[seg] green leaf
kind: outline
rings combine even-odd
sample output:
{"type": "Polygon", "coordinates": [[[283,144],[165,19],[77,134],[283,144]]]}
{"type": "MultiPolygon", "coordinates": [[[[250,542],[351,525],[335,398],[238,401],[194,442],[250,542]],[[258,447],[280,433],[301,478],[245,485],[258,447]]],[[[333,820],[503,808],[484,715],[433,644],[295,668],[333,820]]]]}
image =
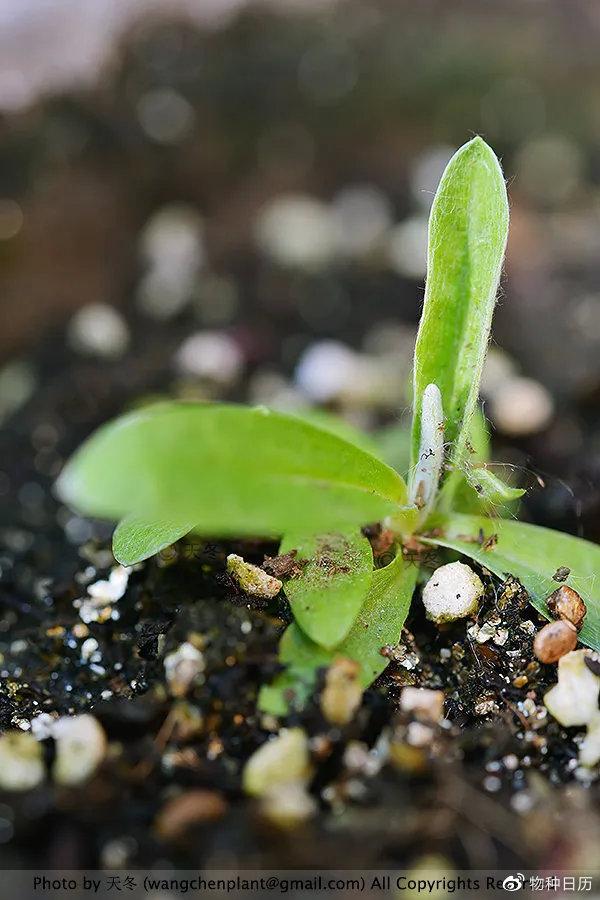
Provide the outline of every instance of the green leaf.
{"type": "Polygon", "coordinates": [[[296,705],[301,706],[313,686],[318,669],[327,666],[337,657],[345,657],[355,660],[361,667],[360,680],[365,689],[386,669],[389,661],[380,652],[384,646],[397,644],[409,609],[416,582],[418,567],[398,554],[389,565],[374,572],[370,588],[359,614],[346,639],[335,650],[327,650],[309,639],[296,624],[291,624],[283,634],[280,645],[280,659],[288,668],[275,682],[261,693],[259,704],[263,710],[280,716],[288,707],[290,693],[295,693],[296,705]]]}
{"type": "Polygon", "coordinates": [[[162,521],[150,521],[134,516],[128,516],[120,521],[113,534],[112,545],[114,555],[117,561],[126,566],[133,565],[156,554],[193,530],[195,522],[188,520],[184,522],[162,521]]]}
{"type": "Polygon", "coordinates": [[[383,462],[338,437],[293,417],[259,408],[215,404],[167,403],[133,412],[105,425],[89,438],[68,463],[56,487],[61,499],[82,513],[119,519],[131,514],[148,521],[194,522],[194,532],[212,536],[278,536],[289,530],[317,533],[344,530],[396,514],[406,502],[406,487],[401,477],[383,462]]]}
{"type": "Polygon", "coordinates": [[[455,514],[440,518],[435,524],[439,532],[419,539],[427,543],[456,550],[475,560],[501,578],[509,574],[519,579],[530,595],[533,606],[548,619],[552,619],[545,600],[559,585],[551,578],[558,568],[567,567],[572,571],[566,582],[582,596],[587,606],[587,613],[580,636],[582,642],[595,649],[600,649],[600,603],[597,585],[600,571],[600,546],[579,538],[530,524],[508,520],[494,520],[484,517],[455,514]],[[495,535],[495,541],[485,541],[495,535]]]}
{"type": "Polygon", "coordinates": [[[444,513],[458,512],[476,515],[493,515],[507,518],[514,517],[518,507],[517,500],[526,493],[524,489],[511,486],[494,474],[491,468],[485,464],[490,460],[490,439],[487,423],[480,408],[476,408],[470,427],[470,433],[467,445],[468,458],[463,461],[461,467],[450,472],[446,478],[437,503],[438,511],[444,513]]]}
{"type": "Polygon", "coordinates": [[[295,618],[305,634],[318,644],[331,649],[345,638],[360,610],[371,581],[373,572],[373,557],[370,542],[357,530],[343,534],[339,533],[308,537],[292,533],[285,534],[279,553],[287,553],[293,549],[298,551],[298,561],[307,561],[301,574],[285,582],[285,589],[295,618]]]}
{"type": "MultiPolygon", "coordinates": [[[[377,457],[382,458],[376,441],[369,435],[354,426],[339,416],[321,409],[310,408],[291,413],[296,417],[320,429],[331,433],[377,457]]],[[[389,465],[394,465],[390,461],[389,465]]]]}
{"type": "Polygon", "coordinates": [[[491,455],[491,444],[489,428],[487,421],[480,407],[476,406],[474,412],[470,421],[467,448],[469,454],[468,458],[471,465],[489,462],[491,455]]]}
{"type": "Polygon", "coordinates": [[[467,481],[469,485],[479,496],[483,502],[493,507],[505,505],[525,495],[525,489],[511,487],[499,478],[489,469],[483,466],[471,467],[467,471],[467,481]]]}
{"type": "Polygon", "coordinates": [[[495,154],[479,136],[457,150],[444,172],[433,203],[429,225],[428,267],[424,306],[416,342],[414,378],[414,413],[412,448],[413,465],[418,460],[421,432],[421,402],[426,386],[434,382],[440,388],[446,422],[445,439],[454,446],[450,458],[459,463],[465,455],[470,424],[476,405],[508,230],[508,203],[503,175],[495,154]]]}

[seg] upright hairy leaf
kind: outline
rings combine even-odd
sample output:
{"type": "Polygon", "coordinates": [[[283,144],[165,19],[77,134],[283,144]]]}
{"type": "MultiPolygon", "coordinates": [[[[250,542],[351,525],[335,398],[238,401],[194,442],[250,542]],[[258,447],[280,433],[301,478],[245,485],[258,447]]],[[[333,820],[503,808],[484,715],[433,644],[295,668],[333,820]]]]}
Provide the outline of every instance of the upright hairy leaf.
{"type": "Polygon", "coordinates": [[[571,571],[566,583],[582,596],[587,606],[587,613],[579,639],[592,648],[600,650],[600,546],[579,538],[534,525],[505,519],[490,519],[486,517],[455,514],[437,519],[435,532],[429,537],[419,537],[425,542],[459,551],[475,560],[500,577],[511,574],[518,578],[529,593],[534,607],[547,618],[552,618],[546,605],[545,600],[559,585],[552,577],[558,568],[568,567],[571,571]]]}
{"type": "Polygon", "coordinates": [[[308,533],[338,531],[378,520],[399,510],[406,502],[406,488],[402,478],[382,461],[335,435],[293,417],[259,408],[217,404],[165,403],[128,414],[100,428],[69,461],[56,486],[61,499],[83,513],[119,519],[131,515],[149,522],[194,523],[194,532],[212,536],[278,536],[291,529],[308,533]]]}
{"type": "Polygon", "coordinates": [[[430,216],[427,274],[424,306],[416,343],[414,378],[414,414],[412,444],[412,462],[417,462],[421,436],[421,408],[423,393],[427,385],[434,382],[441,391],[443,408],[446,419],[445,440],[453,444],[452,459],[459,462],[464,455],[471,417],[475,410],[508,231],[508,201],[502,172],[495,154],[481,138],[477,137],[459,149],[448,164],[437,190],[430,216]]]}

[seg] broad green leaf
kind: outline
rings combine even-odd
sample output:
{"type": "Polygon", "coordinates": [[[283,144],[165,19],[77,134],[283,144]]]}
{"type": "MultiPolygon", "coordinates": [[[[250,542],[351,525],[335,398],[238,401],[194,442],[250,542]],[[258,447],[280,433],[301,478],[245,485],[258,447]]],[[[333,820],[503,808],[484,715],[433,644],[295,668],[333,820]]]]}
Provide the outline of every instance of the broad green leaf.
{"type": "Polygon", "coordinates": [[[372,579],[373,569],[373,557],[370,542],[357,530],[344,533],[336,533],[308,537],[292,533],[286,534],[280,548],[280,553],[287,553],[295,548],[298,552],[297,560],[306,562],[301,574],[286,581],[285,588],[295,619],[307,636],[318,644],[328,648],[334,647],[345,638],[360,610],[372,579]]]}
{"type": "Polygon", "coordinates": [[[475,410],[507,236],[509,211],[505,184],[498,160],[491,149],[479,136],[459,149],[449,162],[440,182],[431,210],[425,299],[415,350],[412,458],[414,464],[418,458],[421,433],[421,404],[425,387],[433,382],[440,388],[446,421],[445,438],[452,446],[451,459],[458,463],[464,458],[471,419],[475,410]]]}
{"type": "Polygon", "coordinates": [[[114,557],[123,565],[129,566],[155,555],[193,530],[195,523],[189,520],[184,522],[164,521],[150,521],[134,516],[128,516],[120,521],[113,534],[112,545],[114,557]]]}
{"type": "Polygon", "coordinates": [[[175,402],[136,411],[107,424],[90,437],[67,464],[56,487],[61,499],[82,513],[115,518],[133,515],[148,521],[194,522],[194,532],[212,536],[278,536],[289,530],[317,533],[343,530],[394,515],[406,504],[406,487],[401,477],[383,462],[337,436],[290,416],[260,408],[175,402]]]}
{"type": "Polygon", "coordinates": [[[568,567],[571,571],[566,583],[582,596],[587,606],[587,613],[580,637],[581,642],[595,649],[600,649],[600,546],[579,538],[522,522],[456,514],[436,520],[436,532],[420,539],[428,543],[452,549],[471,557],[501,578],[510,574],[519,579],[530,595],[533,606],[547,618],[552,619],[545,600],[559,586],[552,576],[559,567],[568,567]]]}
{"type": "Polygon", "coordinates": [[[259,702],[262,710],[283,716],[288,707],[288,695],[294,692],[296,705],[300,706],[314,684],[318,669],[329,665],[335,657],[348,657],[361,665],[361,683],[366,689],[388,666],[388,659],[379,652],[384,646],[397,644],[409,609],[419,568],[399,555],[388,566],[374,572],[370,588],[359,614],[346,639],[333,650],[328,650],[311,641],[296,624],[291,624],[283,634],[280,645],[280,659],[288,669],[268,688],[262,690],[259,702]]]}
{"type": "MultiPolygon", "coordinates": [[[[377,443],[372,437],[339,416],[318,408],[310,408],[294,412],[292,415],[316,427],[329,432],[379,458],[383,458],[379,451],[377,443]]],[[[394,465],[390,461],[388,465],[394,465]]]]}

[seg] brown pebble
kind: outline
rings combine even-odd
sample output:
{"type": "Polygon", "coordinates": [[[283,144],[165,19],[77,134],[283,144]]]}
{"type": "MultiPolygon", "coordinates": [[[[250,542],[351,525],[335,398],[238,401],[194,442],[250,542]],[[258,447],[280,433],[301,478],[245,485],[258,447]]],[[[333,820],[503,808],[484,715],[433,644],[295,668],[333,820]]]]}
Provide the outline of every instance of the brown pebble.
{"type": "Polygon", "coordinates": [[[570,621],[560,620],[545,625],[535,636],[533,644],[533,649],[536,657],[543,663],[548,664],[556,662],[567,653],[575,649],[577,642],[577,632],[575,627],[570,621]]]}
{"type": "Polygon", "coordinates": [[[61,638],[65,635],[66,631],[63,626],[57,625],[58,626],[53,626],[47,629],[46,634],[48,637],[55,638],[61,638]]]}
{"type": "Polygon", "coordinates": [[[181,836],[191,827],[198,824],[219,819],[226,813],[227,805],[221,794],[210,790],[194,789],[181,794],[167,801],[158,814],[155,823],[156,832],[164,840],[174,840],[181,836]]]}
{"type": "Polygon", "coordinates": [[[519,675],[514,679],[512,683],[514,687],[519,689],[525,687],[528,683],[528,677],[525,675],[519,675]]]}
{"type": "Polygon", "coordinates": [[[566,620],[574,625],[578,631],[581,629],[587,610],[584,602],[580,595],[570,587],[563,585],[551,594],[546,601],[549,611],[557,618],[566,620]]]}

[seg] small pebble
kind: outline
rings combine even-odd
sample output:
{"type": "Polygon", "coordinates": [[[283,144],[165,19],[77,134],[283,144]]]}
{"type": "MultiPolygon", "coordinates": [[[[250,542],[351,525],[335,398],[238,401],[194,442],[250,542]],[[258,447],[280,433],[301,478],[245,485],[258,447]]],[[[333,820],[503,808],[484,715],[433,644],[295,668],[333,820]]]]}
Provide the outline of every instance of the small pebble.
{"type": "Polygon", "coordinates": [[[291,829],[313,817],[317,811],[316,801],[308,794],[304,782],[292,782],[275,785],[262,796],[260,810],[263,817],[271,824],[283,829],[291,829]]]}
{"type": "Polygon", "coordinates": [[[198,282],[199,274],[205,261],[205,251],[202,219],[194,208],[183,205],[174,205],[161,208],[151,217],[145,226],[140,239],[141,252],[147,267],[138,290],[137,303],[143,312],[157,319],[166,319],[179,313],[191,299],[198,282]]]}
{"type": "Polygon", "coordinates": [[[227,558],[227,572],[245,594],[256,597],[267,599],[272,599],[280,592],[283,586],[282,581],[266,573],[262,568],[246,562],[243,558],[235,554],[229,554],[227,558]]]}
{"type": "Polygon", "coordinates": [[[243,775],[243,786],[246,793],[253,796],[264,796],[276,785],[308,781],[311,772],[308,739],[303,729],[293,728],[288,730],[284,729],[273,739],[267,741],[253,753],[245,765],[243,775]]]}
{"type": "Polygon", "coordinates": [[[301,268],[309,270],[317,270],[329,264],[336,257],[338,230],[333,212],[328,205],[317,199],[306,195],[296,194],[286,194],[276,197],[264,206],[260,212],[256,222],[256,236],[258,245],[265,255],[280,265],[301,268]]]}
{"type": "Polygon", "coordinates": [[[382,240],[391,223],[391,203],[385,195],[372,185],[363,184],[347,186],[334,197],[331,208],[336,226],[338,248],[341,254],[351,257],[360,257],[372,251],[382,240]]]}
{"type": "Polygon", "coordinates": [[[107,744],[105,732],[99,722],[92,715],[85,714],[71,717],[62,715],[52,726],[52,736],[56,743],[56,754],[52,771],[55,782],[68,786],[78,785],[88,780],[94,773],[106,754],[107,744]]]}
{"type": "Polygon", "coordinates": [[[578,631],[581,629],[587,611],[585,603],[579,594],[570,587],[563,585],[551,594],[546,601],[549,610],[556,618],[566,620],[575,626],[578,631]]]}
{"type": "Polygon", "coordinates": [[[585,725],[592,721],[598,713],[598,698],[600,691],[600,677],[596,675],[586,666],[585,661],[588,651],[581,650],[568,653],[559,660],[558,669],[558,683],[545,694],[544,703],[551,715],[565,727],[585,725]]]}
{"type": "Polygon", "coordinates": [[[122,598],[127,587],[129,577],[130,569],[120,565],[113,568],[110,573],[108,580],[100,580],[89,585],[87,589],[88,594],[94,599],[103,603],[112,603],[122,598]]]}
{"type": "Polygon", "coordinates": [[[474,714],[480,716],[484,716],[498,712],[499,708],[497,702],[492,699],[485,699],[477,702],[474,706],[474,714]]]}
{"type": "Polygon", "coordinates": [[[294,377],[296,383],[309,399],[317,403],[326,403],[337,399],[348,389],[348,385],[360,377],[360,363],[358,354],[341,342],[330,340],[314,342],[303,353],[297,365],[294,377]]]}
{"type": "Polygon", "coordinates": [[[434,730],[429,726],[416,721],[410,723],[407,728],[407,741],[410,746],[421,748],[427,746],[431,743],[434,737],[434,730]]]}
{"type": "Polygon", "coordinates": [[[37,741],[42,741],[52,736],[52,731],[56,720],[55,716],[45,713],[43,713],[31,719],[31,733],[37,741]]]}
{"type": "Polygon", "coordinates": [[[239,346],[236,341],[224,332],[218,331],[199,331],[187,337],[176,353],[175,361],[178,368],[182,373],[213,382],[222,386],[228,386],[234,383],[241,372],[244,362],[243,355],[239,346]]]}
{"type": "Polygon", "coordinates": [[[0,736],[0,788],[7,791],[25,791],[36,787],[45,778],[45,770],[42,746],[31,733],[9,731],[0,736]]]}
{"type": "Polygon", "coordinates": [[[104,358],[115,359],[123,355],[129,345],[129,333],[127,325],[120,313],[114,307],[101,303],[95,303],[84,306],[74,315],[69,324],[68,333],[68,340],[73,349],[82,354],[104,358]]]}
{"type": "Polygon", "coordinates": [[[388,253],[389,263],[396,273],[403,277],[420,281],[425,277],[427,264],[428,223],[425,217],[416,216],[409,218],[395,226],[389,234],[388,253]]]}
{"type": "Polygon", "coordinates": [[[330,723],[341,726],[348,724],[353,718],[362,701],[363,690],[360,681],[360,665],[352,659],[339,658],[334,660],[328,669],[325,678],[325,685],[320,698],[320,706],[324,716],[330,723]]]}
{"type": "Polygon", "coordinates": [[[113,617],[112,605],[122,598],[125,593],[127,587],[130,569],[119,565],[113,568],[107,580],[98,580],[87,587],[88,597],[75,600],[74,605],[78,610],[83,623],[88,624],[95,621],[104,622],[113,617]]]}
{"type": "Polygon", "coordinates": [[[169,841],[176,840],[192,827],[201,823],[215,821],[223,817],[227,809],[227,803],[221,794],[211,790],[201,789],[193,789],[184,792],[167,801],[158,813],[155,823],[155,829],[158,835],[162,840],[169,841]]]}
{"type": "Polygon", "coordinates": [[[492,396],[489,404],[490,414],[493,422],[500,431],[509,436],[520,437],[537,433],[548,426],[554,414],[554,401],[544,386],[532,379],[521,377],[513,377],[503,382],[492,396]]]}
{"type": "Polygon", "coordinates": [[[535,655],[542,663],[549,664],[557,662],[566,654],[575,649],[578,640],[575,626],[570,622],[562,620],[546,624],[535,636],[533,644],[533,650],[535,655]]]}
{"type": "Polygon", "coordinates": [[[197,676],[204,671],[205,665],[203,654],[192,643],[185,642],[180,645],[178,649],[168,654],[164,659],[165,674],[171,695],[175,697],[181,697],[185,696],[197,676]]]}
{"type": "Polygon", "coordinates": [[[415,713],[420,718],[432,723],[437,723],[443,718],[444,708],[444,694],[442,691],[408,686],[403,688],[400,700],[400,708],[405,712],[415,713]]]}
{"type": "Polygon", "coordinates": [[[460,562],[453,562],[440,567],[434,571],[423,590],[423,602],[427,613],[427,617],[437,623],[447,622],[471,615],[476,612],[481,598],[484,592],[484,587],[478,575],[467,565],[460,562]]]}

